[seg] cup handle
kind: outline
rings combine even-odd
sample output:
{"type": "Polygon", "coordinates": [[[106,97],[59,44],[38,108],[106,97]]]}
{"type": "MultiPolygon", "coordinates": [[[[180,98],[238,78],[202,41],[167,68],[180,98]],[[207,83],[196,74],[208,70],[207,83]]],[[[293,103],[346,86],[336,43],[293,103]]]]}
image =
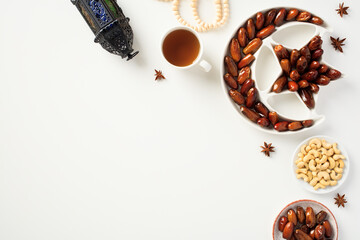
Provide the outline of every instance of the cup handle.
{"type": "Polygon", "coordinates": [[[212,65],[205,60],[201,60],[199,63],[200,66],[203,71],[208,72],[212,69],[212,65]]]}

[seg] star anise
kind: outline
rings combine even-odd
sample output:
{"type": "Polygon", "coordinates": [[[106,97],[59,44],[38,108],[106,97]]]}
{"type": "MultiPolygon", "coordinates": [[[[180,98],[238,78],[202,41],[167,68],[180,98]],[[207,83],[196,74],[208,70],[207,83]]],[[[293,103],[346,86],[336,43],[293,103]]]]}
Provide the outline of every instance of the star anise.
{"type": "Polygon", "coordinates": [[[160,70],[156,70],[155,68],[155,82],[157,80],[166,79],[162,73],[162,71],[160,70]]]}
{"type": "Polygon", "coordinates": [[[339,3],[339,7],[340,8],[336,9],[337,13],[342,17],[344,16],[342,15],[348,15],[347,9],[349,9],[349,7],[344,7],[344,3],[340,3],[342,4],[339,3]]]}
{"type": "Polygon", "coordinates": [[[266,144],[268,143],[264,142],[264,146],[260,146],[263,150],[260,152],[264,152],[265,155],[269,157],[270,157],[270,153],[273,152],[274,152],[274,148],[276,147],[272,146],[272,143],[266,144]]]}
{"type": "Polygon", "coordinates": [[[332,42],[331,44],[332,44],[335,49],[336,50],[340,50],[338,51],[343,52],[342,46],[346,45],[343,42],[347,39],[345,38],[341,40],[338,38],[336,38],[336,39],[330,36],[330,38],[332,42]]]}
{"type": "Polygon", "coordinates": [[[345,203],[347,203],[347,200],[345,198],[345,194],[341,196],[339,195],[341,194],[337,193],[337,197],[333,198],[337,201],[335,201],[336,206],[337,204],[339,208],[340,206],[345,207],[345,203]]]}

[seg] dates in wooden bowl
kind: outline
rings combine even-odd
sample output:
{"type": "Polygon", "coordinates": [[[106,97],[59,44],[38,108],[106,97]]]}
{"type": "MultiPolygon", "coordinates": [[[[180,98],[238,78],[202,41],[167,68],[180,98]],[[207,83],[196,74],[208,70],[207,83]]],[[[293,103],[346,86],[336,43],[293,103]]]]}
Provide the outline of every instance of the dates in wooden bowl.
{"type": "Polygon", "coordinates": [[[298,200],[287,205],[278,215],[274,222],[273,229],[273,240],[279,240],[283,239],[290,240],[328,240],[326,239],[338,240],[338,228],[336,220],[331,211],[324,205],[313,200],[298,200]]]}

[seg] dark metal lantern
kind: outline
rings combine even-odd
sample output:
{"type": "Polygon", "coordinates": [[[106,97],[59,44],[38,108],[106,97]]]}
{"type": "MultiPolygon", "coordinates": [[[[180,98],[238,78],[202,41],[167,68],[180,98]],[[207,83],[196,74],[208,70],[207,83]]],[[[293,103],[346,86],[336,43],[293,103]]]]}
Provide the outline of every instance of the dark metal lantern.
{"type": "Polygon", "coordinates": [[[118,5],[115,0],[70,0],[78,9],[95,35],[95,42],[100,43],[102,47],[111,53],[121,56],[123,58],[127,57],[128,61],[138,54],[138,51],[134,52],[132,48],[133,40],[133,33],[129,23],[129,18],[126,18],[121,9],[118,5]]]}

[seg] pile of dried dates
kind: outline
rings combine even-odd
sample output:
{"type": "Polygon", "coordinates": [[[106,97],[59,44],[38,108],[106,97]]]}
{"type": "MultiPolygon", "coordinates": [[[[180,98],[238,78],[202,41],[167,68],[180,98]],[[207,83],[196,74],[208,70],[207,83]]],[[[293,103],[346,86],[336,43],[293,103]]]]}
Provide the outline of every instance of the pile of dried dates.
{"type": "Polygon", "coordinates": [[[290,51],[281,45],[274,46],[274,50],[280,62],[280,65],[283,71],[283,75],[276,80],[272,88],[272,92],[278,93],[286,89],[290,91],[298,91],[301,98],[308,108],[314,108],[315,104],[313,93],[318,93],[319,89],[319,85],[328,85],[331,80],[335,80],[341,77],[341,73],[337,70],[329,68],[328,66],[320,63],[321,57],[324,51],[321,48],[323,42],[320,36],[315,36],[308,44],[299,50],[294,49],[290,51]]]}
{"type": "Polygon", "coordinates": [[[306,208],[306,212],[302,207],[297,207],[296,212],[292,209],[287,212],[287,216],[282,216],[279,221],[278,228],[283,234],[283,238],[289,240],[314,240],[312,239],[320,240],[324,240],[329,239],[333,236],[333,231],[331,226],[328,220],[326,220],[327,216],[327,212],[321,211],[315,215],[313,208],[309,207],[306,208]]]}
{"type": "MultiPolygon", "coordinates": [[[[226,83],[229,87],[229,94],[233,101],[240,106],[241,112],[250,120],[265,128],[273,128],[278,131],[295,131],[303,128],[313,126],[314,120],[299,121],[286,119],[281,119],[276,112],[270,112],[266,106],[258,99],[258,91],[255,86],[255,82],[251,77],[251,73],[250,66],[255,59],[253,54],[262,46],[262,40],[272,34],[277,27],[288,21],[308,22],[319,25],[323,25],[323,20],[306,11],[300,11],[297,9],[286,10],[285,8],[273,9],[265,13],[258,12],[254,18],[248,19],[244,26],[240,27],[236,35],[231,41],[229,49],[229,56],[224,57],[226,72],[223,78],[226,83]]],[[[321,65],[317,60],[322,56],[322,50],[318,44],[319,38],[315,37],[306,47],[310,52],[306,50],[298,51],[294,50],[299,56],[289,54],[288,50],[281,46],[276,46],[275,52],[277,53],[285,75],[275,81],[273,88],[273,92],[280,92],[286,88],[292,91],[298,91],[303,100],[307,106],[314,106],[312,93],[318,91],[318,85],[326,85],[327,80],[338,78],[341,73],[333,69],[329,69],[326,65],[321,65]],[[293,78],[298,80],[288,81],[288,76],[293,78]],[[309,45],[313,46],[317,48],[311,51],[309,45]],[[296,71],[299,73],[298,79],[295,77],[296,71]],[[317,71],[316,77],[314,78],[315,71],[317,71]],[[308,84],[306,87],[306,82],[301,80],[306,80],[308,84]],[[291,65],[291,59],[294,61],[291,65]],[[301,55],[304,52],[305,56],[301,55]]]]}

